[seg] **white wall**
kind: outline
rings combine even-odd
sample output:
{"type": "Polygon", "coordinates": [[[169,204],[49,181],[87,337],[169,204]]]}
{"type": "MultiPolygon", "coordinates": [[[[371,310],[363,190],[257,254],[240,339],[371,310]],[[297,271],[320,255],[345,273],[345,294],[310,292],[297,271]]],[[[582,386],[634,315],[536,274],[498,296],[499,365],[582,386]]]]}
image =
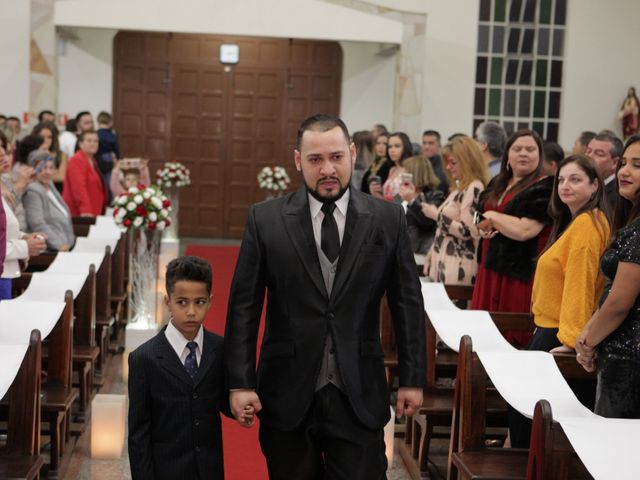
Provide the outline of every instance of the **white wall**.
{"type": "Polygon", "coordinates": [[[134,0],[68,0],[56,3],[54,17],[56,25],[136,30],[163,31],[209,34],[225,34],[290,38],[401,43],[402,25],[398,22],[352,9],[315,0],[245,0],[225,1],[203,0],[134,0]]]}
{"type": "Polygon", "coordinates": [[[424,101],[422,119],[424,129],[432,128],[440,131],[444,138],[455,132],[471,133],[472,124],[479,7],[478,0],[461,0],[455,3],[438,0],[425,0],[427,13],[424,77],[424,101]]]}
{"type": "Polygon", "coordinates": [[[114,30],[78,28],[73,30],[79,39],[66,42],[66,52],[58,54],[58,112],[73,117],[80,111],[88,110],[96,116],[102,109],[111,112],[112,108],[113,80],[113,38],[118,31],[114,30]]]}
{"type": "Polygon", "coordinates": [[[30,2],[25,0],[2,0],[0,7],[0,17],[2,21],[0,28],[0,45],[2,45],[2,63],[0,67],[0,112],[8,116],[15,115],[22,119],[22,114],[29,111],[30,79],[30,2]]]}
{"type": "Polygon", "coordinates": [[[617,113],[625,97],[629,86],[636,86],[636,91],[640,92],[640,63],[637,59],[637,47],[640,43],[640,29],[638,23],[640,4],[637,0],[619,0],[604,2],[597,0],[571,0],[568,6],[567,27],[561,108],[560,143],[566,150],[570,150],[577,135],[584,130],[612,129],[621,136],[621,126],[617,113]]]}
{"type": "MultiPolygon", "coordinates": [[[[113,81],[113,39],[117,31],[113,30],[78,28],[72,30],[78,35],[78,40],[66,42],[66,54],[58,56],[59,88],[58,111],[71,117],[81,110],[89,110],[95,115],[102,110],[112,111],[113,81]]],[[[384,123],[390,127],[393,115],[393,99],[396,56],[385,57],[377,56],[378,45],[364,42],[341,42],[343,53],[343,72],[341,114],[351,131],[371,128],[374,123],[384,123]]]]}
{"type": "Polygon", "coordinates": [[[381,123],[392,129],[395,73],[397,54],[385,57],[376,55],[379,50],[379,45],[360,42],[340,42],[343,52],[343,76],[342,85],[341,116],[351,131],[368,130],[376,123],[381,123]]]}

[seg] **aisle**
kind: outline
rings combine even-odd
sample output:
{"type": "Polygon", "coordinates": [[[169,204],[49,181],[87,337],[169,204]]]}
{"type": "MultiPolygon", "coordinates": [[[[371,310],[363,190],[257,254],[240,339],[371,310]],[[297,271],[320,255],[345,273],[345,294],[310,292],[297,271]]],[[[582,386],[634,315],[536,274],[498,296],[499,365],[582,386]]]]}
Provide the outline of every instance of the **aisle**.
{"type": "MultiPolygon", "coordinates": [[[[225,480],[260,480],[268,478],[264,458],[261,453],[258,438],[258,424],[250,429],[241,428],[235,422],[223,416],[223,429],[225,476],[225,480]]],[[[211,263],[213,270],[213,304],[205,323],[207,329],[223,336],[227,309],[228,296],[239,249],[239,247],[190,245],[186,249],[186,254],[199,256],[206,259],[211,263]]],[[[262,329],[259,335],[259,342],[262,338],[262,329]]]]}

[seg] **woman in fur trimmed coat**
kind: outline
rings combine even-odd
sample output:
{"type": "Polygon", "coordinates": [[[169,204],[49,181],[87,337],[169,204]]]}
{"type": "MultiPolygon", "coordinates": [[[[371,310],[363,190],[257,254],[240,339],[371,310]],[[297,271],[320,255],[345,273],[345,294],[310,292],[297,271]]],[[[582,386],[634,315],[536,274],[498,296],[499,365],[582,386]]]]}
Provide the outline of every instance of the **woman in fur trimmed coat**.
{"type": "MultiPolygon", "coordinates": [[[[520,130],[511,136],[507,143],[503,157],[500,174],[491,181],[480,200],[478,209],[485,217],[478,225],[482,241],[480,261],[471,307],[473,309],[504,312],[530,312],[532,287],[536,259],[546,244],[549,234],[551,220],[547,212],[553,185],[553,178],[544,176],[542,168],[542,142],[537,133],[531,130],[520,130]]],[[[505,332],[506,339],[519,348],[526,346],[531,336],[530,332],[505,332]]]]}

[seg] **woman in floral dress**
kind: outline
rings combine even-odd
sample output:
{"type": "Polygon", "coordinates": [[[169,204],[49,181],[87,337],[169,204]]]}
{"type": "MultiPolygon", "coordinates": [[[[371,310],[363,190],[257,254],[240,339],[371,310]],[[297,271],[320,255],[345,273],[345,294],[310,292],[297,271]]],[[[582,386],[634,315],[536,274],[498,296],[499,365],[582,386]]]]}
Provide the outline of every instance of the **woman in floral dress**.
{"type": "Polygon", "coordinates": [[[473,285],[477,271],[477,251],[479,234],[473,220],[476,203],[487,182],[487,170],[479,145],[472,139],[465,136],[458,136],[443,148],[442,154],[452,190],[444,203],[438,208],[427,203],[422,203],[422,212],[426,217],[436,220],[437,226],[434,242],[425,261],[424,273],[432,281],[442,282],[446,284],[473,285]]]}

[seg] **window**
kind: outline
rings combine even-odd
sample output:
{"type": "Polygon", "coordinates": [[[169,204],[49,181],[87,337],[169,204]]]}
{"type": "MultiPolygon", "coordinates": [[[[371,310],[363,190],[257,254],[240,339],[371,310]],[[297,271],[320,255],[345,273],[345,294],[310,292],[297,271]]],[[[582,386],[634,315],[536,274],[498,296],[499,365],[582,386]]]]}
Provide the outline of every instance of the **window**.
{"type": "Polygon", "coordinates": [[[473,128],[483,121],[493,119],[502,124],[509,134],[522,127],[533,128],[546,139],[557,141],[560,113],[567,0],[479,0],[480,4],[476,74],[473,128]]]}

